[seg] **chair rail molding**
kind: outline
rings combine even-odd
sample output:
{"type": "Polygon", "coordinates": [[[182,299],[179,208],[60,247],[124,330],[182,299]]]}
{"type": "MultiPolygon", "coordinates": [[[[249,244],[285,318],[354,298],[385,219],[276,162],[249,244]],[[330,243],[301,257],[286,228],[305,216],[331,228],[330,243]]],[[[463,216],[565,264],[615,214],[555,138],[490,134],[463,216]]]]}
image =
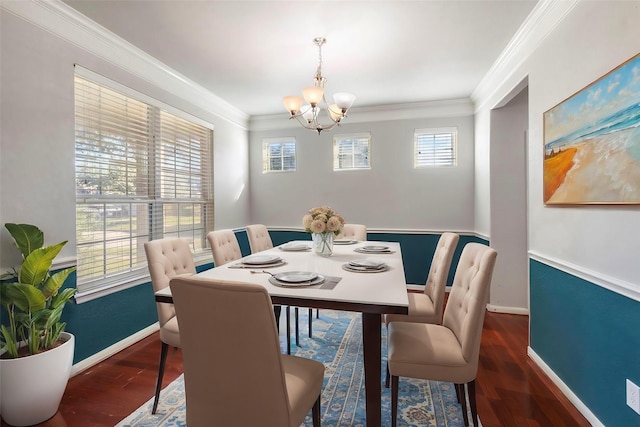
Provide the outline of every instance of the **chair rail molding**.
{"type": "Polygon", "coordinates": [[[209,91],[123,39],[119,37],[59,0],[34,0],[30,1],[16,1],[0,2],[0,8],[75,45],[132,74],[192,104],[212,113],[245,130],[248,129],[249,115],[241,111],[209,91]]]}
{"type": "Polygon", "coordinates": [[[626,281],[602,274],[568,262],[551,258],[530,250],[528,256],[532,259],[594,284],[631,299],[640,302],[640,285],[635,285],[626,281]]]}

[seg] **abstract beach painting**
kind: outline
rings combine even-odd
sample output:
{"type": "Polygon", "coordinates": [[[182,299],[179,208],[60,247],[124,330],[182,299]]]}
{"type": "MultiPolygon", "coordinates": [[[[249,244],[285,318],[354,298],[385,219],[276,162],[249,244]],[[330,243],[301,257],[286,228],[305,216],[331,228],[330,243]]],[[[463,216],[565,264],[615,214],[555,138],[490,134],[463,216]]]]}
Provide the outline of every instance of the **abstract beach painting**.
{"type": "Polygon", "coordinates": [[[543,173],[544,204],[640,204],[640,53],[582,90],[544,113],[544,142],[545,148],[543,173]]]}

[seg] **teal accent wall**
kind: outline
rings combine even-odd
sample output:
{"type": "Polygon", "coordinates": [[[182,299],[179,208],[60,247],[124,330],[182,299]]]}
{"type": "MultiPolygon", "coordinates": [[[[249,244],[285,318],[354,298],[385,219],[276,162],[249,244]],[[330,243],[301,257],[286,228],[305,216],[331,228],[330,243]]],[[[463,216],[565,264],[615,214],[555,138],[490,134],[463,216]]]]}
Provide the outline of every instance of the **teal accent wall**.
{"type": "MultiPolygon", "coordinates": [[[[80,304],[70,303],[65,309],[62,318],[67,324],[66,330],[76,336],[74,363],[82,361],[157,322],[157,315],[152,286],[149,282],[80,304]]],[[[441,234],[378,233],[368,232],[368,241],[395,241],[401,244],[406,279],[409,284],[424,284],[429,270],[432,257],[441,234]]],[[[309,233],[298,231],[277,231],[270,231],[270,235],[275,246],[294,240],[310,240],[309,233]]],[[[485,240],[471,236],[461,236],[452,263],[448,283],[452,284],[454,272],[463,246],[469,242],[489,243],[485,240]]],[[[236,234],[243,256],[250,255],[250,249],[245,230],[238,230],[236,234]]],[[[64,287],[75,286],[76,277],[74,272],[66,281],[64,287]]],[[[213,267],[213,262],[197,267],[199,272],[213,267]]]]}
{"type": "Polygon", "coordinates": [[[640,416],[626,405],[626,378],[640,385],[640,302],[629,298],[535,260],[530,260],[530,346],[605,426],[640,426],[640,416]]]}

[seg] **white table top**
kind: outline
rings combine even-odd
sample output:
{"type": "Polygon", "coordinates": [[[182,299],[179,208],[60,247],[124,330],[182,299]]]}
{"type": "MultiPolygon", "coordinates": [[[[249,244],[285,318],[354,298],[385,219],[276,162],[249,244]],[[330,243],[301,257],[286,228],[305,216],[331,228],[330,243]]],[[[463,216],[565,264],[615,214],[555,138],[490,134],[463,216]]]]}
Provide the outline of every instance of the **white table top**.
{"type": "MultiPolygon", "coordinates": [[[[332,257],[322,257],[310,251],[285,251],[277,247],[261,252],[260,255],[276,255],[286,261],[285,265],[269,268],[234,268],[240,261],[232,261],[225,265],[198,273],[199,277],[261,284],[266,288],[276,303],[287,303],[304,306],[333,308],[320,302],[336,304],[344,309],[349,309],[348,305],[353,304],[357,305],[357,311],[369,311],[382,313],[391,312],[405,312],[408,305],[405,276],[399,242],[373,242],[369,241],[348,245],[334,245],[332,257]],[[251,271],[268,271],[274,274],[291,271],[302,271],[313,272],[326,276],[335,276],[343,278],[333,289],[323,289],[316,287],[282,287],[273,285],[269,281],[270,275],[265,273],[252,274],[251,271]],[[384,261],[391,268],[387,271],[374,273],[349,272],[343,269],[342,265],[356,259],[368,259],[384,261]],[[387,245],[393,253],[365,254],[353,251],[367,245],[387,245]]],[[[169,287],[156,292],[156,296],[170,296],[169,287]]],[[[311,246],[312,241],[304,241],[311,246]]]]}

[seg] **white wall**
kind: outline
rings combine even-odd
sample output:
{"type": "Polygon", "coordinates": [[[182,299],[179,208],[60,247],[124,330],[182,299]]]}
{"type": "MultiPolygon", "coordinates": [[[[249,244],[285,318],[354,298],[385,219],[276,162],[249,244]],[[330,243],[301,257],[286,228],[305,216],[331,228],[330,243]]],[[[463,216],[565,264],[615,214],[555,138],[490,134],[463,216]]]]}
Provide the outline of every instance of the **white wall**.
{"type": "MultiPolygon", "coordinates": [[[[105,60],[95,54],[81,48],[83,40],[71,41],[61,38],[1,9],[1,69],[0,192],[0,223],[21,222],[36,224],[44,230],[47,243],[70,240],[59,258],[74,258],[75,254],[74,101],[73,92],[74,63],[93,71],[200,118],[214,125],[214,187],[216,228],[236,227],[246,224],[249,218],[248,171],[248,130],[198,106],[202,102],[177,96],[151,83],[145,75],[137,76],[122,69],[128,67],[129,58],[122,56],[122,63],[105,60]]],[[[3,227],[1,233],[2,272],[19,261],[17,251],[10,247],[8,232],[3,227]]],[[[17,2],[16,6],[37,7],[32,4],[17,2]]]]}
{"type": "MultiPolygon", "coordinates": [[[[321,135],[300,127],[275,130],[251,132],[250,145],[251,201],[252,221],[265,223],[271,226],[300,227],[302,216],[311,208],[318,205],[330,205],[345,217],[348,222],[365,224],[371,229],[387,229],[472,231],[474,202],[473,172],[474,164],[473,137],[473,117],[465,116],[365,122],[350,124],[348,118],[345,124],[321,135]],[[415,128],[458,127],[458,165],[454,167],[413,169],[413,140],[415,128]],[[371,136],[371,170],[333,172],[333,135],[359,132],[369,132],[371,136]],[[262,138],[293,135],[297,142],[297,172],[262,174],[262,138]]],[[[284,114],[282,120],[286,123],[287,119],[284,114]]]]}
{"type": "MultiPolygon", "coordinates": [[[[476,153],[488,153],[490,149],[490,111],[522,81],[529,78],[529,144],[528,148],[529,168],[528,178],[529,206],[528,214],[529,218],[528,235],[530,252],[606,285],[631,290],[630,295],[637,299],[640,295],[640,264],[637,257],[640,252],[640,211],[638,206],[544,206],[542,200],[543,113],[638,53],[640,49],[640,4],[636,2],[602,2],[580,1],[573,7],[569,6],[563,19],[529,56],[511,69],[509,75],[505,76],[486,92],[486,96],[476,101],[479,106],[475,119],[476,132],[475,137],[476,153]]],[[[479,200],[476,205],[476,226],[480,232],[494,225],[485,223],[488,217],[486,201],[479,200]]],[[[477,188],[494,190],[487,173],[476,173],[477,188]]],[[[564,7],[562,1],[555,6],[564,7]]]]}
{"type": "Polygon", "coordinates": [[[500,254],[494,270],[490,295],[490,309],[520,313],[528,313],[528,279],[526,175],[526,136],[528,125],[528,94],[525,88],[504,106],[491,111],[490,182],[491,186],[490,201],[491,236],[490,244],[500,254]]]}

